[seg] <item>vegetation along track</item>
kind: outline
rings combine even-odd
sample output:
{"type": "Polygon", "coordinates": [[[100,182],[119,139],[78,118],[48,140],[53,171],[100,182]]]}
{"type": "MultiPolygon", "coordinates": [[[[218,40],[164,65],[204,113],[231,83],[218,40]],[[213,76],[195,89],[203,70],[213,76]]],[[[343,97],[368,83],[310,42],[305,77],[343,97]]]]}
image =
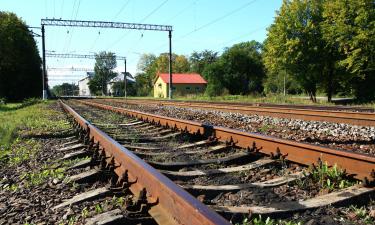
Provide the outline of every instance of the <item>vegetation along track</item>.
{"type": "MultiPolygon", "coordinates": [[[[277,105],[255,104],[224,103],[216,102],[172,101],[150,100],[134,100],[130,99],[125,101],[128,104],[155,104],[169,106],[173,106],[193,108],[215,110],[227,112],[234,112],[253,115],[253,114],[277,117],[282,118],[288,118],[317,121],[324,121],[338,123],[346,123],[354,125],[369,126],[375,126],[375,113],[370,109],[343,107],[319,107],[303,106],[277,105]]],[[[108,99],[102,99],[105,101],[123,102],[126,100],[108,99]]]]}
{"type": "Polygon", "coordinates": [[[65,108],[78,120],[84,130],[88,131],[93,146],[99,143],[102,155],[106,156],[107,165],[111,165],[118,177],[117,182],[123,183],[122,177],[126,173],[127,186],[135,194],[142,190],[146,197],[150,213],[159,222],[171,221],[181,223],[190,223],[206,221],[210,223],[224,223],[221,219],[199,204],[186,193],[175,186],[176,182],[205,204],[233,221],[239,220],[250,213],[277,217],[287,215],[293,212],[309,210],[335,204],[352,202],[356,198],[364,199],[373,193],[372,187],[361,187],[352,177],[363,180],[370,186],[373,181],[373,171],[375,159],[369,156],[304,144],[218,127],[208,126],[200,123],[169,118],[86,101],[70,101],[69,103],[80,113],[94,123],[96,127],[84,120],[70,108],[63,104],[65,108]],[[110,141],[108,136],[96,128],[97,126],[119,142],[110,141]],[[175,182],[174,183],[149,166],[150,164],[175,182]],[[88,111],[86,106],[93,106],[97,109],[91,108],[88,111]],[[316,164],[309,169],[304,166],[316,164]],[[136,155],[144,159],[148,164],[139,159],[136,155]],[[343,172],[338,168],[344,168],[348,173],[343,172]]]}

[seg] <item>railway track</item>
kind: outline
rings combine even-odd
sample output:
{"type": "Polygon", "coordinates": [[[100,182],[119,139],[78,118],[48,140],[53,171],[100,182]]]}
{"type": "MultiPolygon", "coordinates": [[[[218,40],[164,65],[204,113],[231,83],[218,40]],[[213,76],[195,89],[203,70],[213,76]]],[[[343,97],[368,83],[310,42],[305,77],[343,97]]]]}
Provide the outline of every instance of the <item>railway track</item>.
{"type": "Polygon", "coordinates": [[[374,110],[367,108],[335,107],[301,106],[269,104],[245,104],[231,103],[209,102],[199,102],[191,101],[192,102],[181,101],[145,100],[136,100],[130,99],[126,100],[112,99],[100,99],[101,101],[105,101],[130,104],[147,104],[182,107],[189,108],[205,109],[244,114],[253,115],[259,115],[277,117],[316,121],[323,121],[337,123],[345,123],[362,126],[375,126],[375,115],[374,110]]]}
{"type": "MultiPolygon", "coordinates": [[[[112,183],[115,188],[124,188],[133,194],[140,209],[149,214],[160,224],[224,224],[228,222],[215,212],[236,223],[250,214],[269,215],[275,217],[284,216],[299,211],[311,210],[333,204],[349,203],[359,199],[363,199],[374,194],[374,190],[370,187],[373,183],[375,158],[370,156],[304,144],[218,127],[208,126],[200,123],[175,119],[87,101],[68,101],[73,108],[64,103],[60,103],[66,112],[72,116],[80,129],[85,146],[91,157],[91,162],[101,162],[95,166],[112,172],[112,183]],[[349,175],[347,188],[323,194],[312,181],[307,166],[313,164],[318,167],[339,165],[338,167],[346,169],[349,175]],[[353,178],[361,180],[369,187],[358,186],[353,178]],[[90,120],[85,120],[81,115],[90,120]]],[[[66,147],[74,151],[74,144],[66,147]]]]}

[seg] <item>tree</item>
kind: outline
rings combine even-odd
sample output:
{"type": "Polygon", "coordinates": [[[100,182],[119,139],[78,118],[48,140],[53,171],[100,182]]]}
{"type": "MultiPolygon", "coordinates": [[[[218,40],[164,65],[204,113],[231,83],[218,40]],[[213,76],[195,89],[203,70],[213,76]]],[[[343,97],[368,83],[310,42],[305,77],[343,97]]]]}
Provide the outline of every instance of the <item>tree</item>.
{"type": "Polygon", "coordinates": [[[102,95],[107,95],[107,83],[117,75],[116,73],[112,71],[116,66],[117,64],[116,58],[115,54],[111,52],[107,52],[103,51],[98,54],[95,54],[95,58],[96,62],[94,68],[95,74],[91,80],[89,82],[89,88],[91,93],[98,94],[101,92],[102,95]]]}
{"type": "Polygon", "coordinates": [[[228,91],[224,88],[223,82],[224,66],[222,62],[223,61],[217,61],[213,63],[208,65],[207,65],[203,71],[203,74],[205,78],[206,78],[208,83],[205,91],[205,95],[212,97],[213,96],[218,96],[223,94],[228,91]]]}
{"type": "Polygon", "coordinates": [[[9,100],[21,100],[25,98],[38,97],[42,95],[42,82],[41,61],[37,47],[32,34],[28,29],[26,24],[13,13],[3,12],[0,11],[0,89],[0,98],[5,98],[9,100]]]}
{"type": "Polygon", "coordinates": [[[264,71],[261,56],[261,44],[255,41],[250,41],[236,44],[229,48],[227,48],[218,60],[206,66],[203,72],[203,76],[207,79],[208,83],[206,93],[209,96],[222,94],[226,92],[230,94],[245,94],[262,92],[263,89],[262,84],[262,80],[264,76],[264,71]]]}
{"type": "Polygon", "coordinates": [[[64,84],[54,86],[52,89],[52,94],[54,94],[56,96],[73,96],[78,94],[79,89],[78,85],[66,83],[62,83],[64,84]]]}
{"type": "Polygon", "coordinates": [[[199,74],[202,74],[206,66],[207,66],[217,61],[218,57],[218,52],[216,52],[208,50],[203,50],[205,51],[199,52],[194,51],[191,55],[189,59],[190,63],[190,70],[191,72],[195,72],[199,74]]]}
{"type": "Polygon", "coordinates": [[[324,7],[322,28],[324,32],[323,37],[329,47],[338,51],[339,56],[337,64],[345,68],[350,75],[347,79],[354,89],[356,97],[361,100],[369,99],[367,100],[375,99],[375,59],[374,55],[375,49],[375,5],[373,0],[333,0],[324,2],[324,7]]]}
{"type": "Polygon", "coordinates": [[[269,28],[264,50],[264,63],[269,73],[276,73],[280,70],[285,70],[294,76],[299,83],[309,95],[311,100],[315,102],[318,84],[322,82],[322,78],[325,74],[323,69],[326,65],[324,60],[329,59],[329,57],[322,57],[325,51],[325,43],[323,42],[320,24],[322,20],[322,0],[296,0],[292,1],[284,0],[281,8],[275,19],[274,23],[269,28]]]}
{"type": "Polygon", "coordinates": [[[231,47],[226,49],[222,55],[220,60],[222,60],[224,68],[223,84],[228,90],[230,94],[240,94],[259,93],[263,91],[262,82],[264,75],[264,70],[261,55],[261,51],[262,45],[254,40],[249,42],[244,42],[236,44],[231,47]]]}

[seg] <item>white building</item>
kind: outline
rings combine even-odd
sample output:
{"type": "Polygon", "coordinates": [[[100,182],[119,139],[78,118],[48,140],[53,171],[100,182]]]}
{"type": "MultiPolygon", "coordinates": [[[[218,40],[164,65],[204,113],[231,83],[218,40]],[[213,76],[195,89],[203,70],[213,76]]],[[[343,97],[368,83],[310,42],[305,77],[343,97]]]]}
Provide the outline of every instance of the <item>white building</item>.
{"type": "Polygon", "coordinates": [[[78,81],[79,91],[79,96],[91,96],[91,93],[88,85],[91,78],[93,77],[94,73],[90,72],[87,72],[87,76],[84,78],[78,81]]]}

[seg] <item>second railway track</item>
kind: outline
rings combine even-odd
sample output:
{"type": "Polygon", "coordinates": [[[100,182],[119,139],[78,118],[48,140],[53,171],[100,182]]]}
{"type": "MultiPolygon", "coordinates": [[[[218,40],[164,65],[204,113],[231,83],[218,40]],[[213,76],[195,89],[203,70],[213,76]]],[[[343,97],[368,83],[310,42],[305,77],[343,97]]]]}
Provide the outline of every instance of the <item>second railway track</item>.
{"type": "Polygon", "coordinates": [[[349,175],[361,180],[366,184],[371,185],[373,181],[375,158],[370,156],[335,150],[262,136],[223,128],[207,126],[199,123],[174,119],[91,102],[83,102],[69,101],[73,108],[92,123],[85,121],[69,107],[62,103],[65,110],[72,114],[87,134],[92,143],[100,145],[99,149],[107,164],[112,166],[119,177],[117,181],[121,183],[121,175],[125,174],[130,181],[128,185],[131,191],[136,193],[142,190],[146,192],[145,204],[160,224],[168,222],[186,224],[205,223],[226,223],[207,209],[201,208],[197,203],[177,188],[171,188],[173,183],[160,174],[145,174],[143,170],[149,168],[130,153],[121,151],[121,147],[128,150],[147,162],[181,187],[214,210],[236,223],[249,214],[270,215],[276,217],[290,214],[297,211],[303,211],[340,203],[350,202],[354,199],[373,195],[373,189],[356,185],[355,179],[349,178],[342,191],[336,186],[330,191],[313,182],[310,172],[306,166],[314,164],[319,167],[338,165],[338,167],[346,169],[349,175]],[[105,139],[105,135],[95,130],[94,126],[98,127],[120,143],[114,144],[105,139]],[[187,216],[190,212],[194,215],[187,216]]]}
{"type": "Polygon", "coordinates": [[[149,104],[190,108],[216,110],[226,112],[238,113],[254,115],[262,115],[283,118],[288,118],[317,121],[324,121],[338,123],[346,123],[354,125],[367,126],[375,126],[375,113],[369,109],[360,109],[354,112],[355,108],[335,107],[316,107],[300,106],[300,107],[284,105],[251,104],[222,103],[216,102],[172,101],[148,100],[138,100],[130,99],[126,100],[110,99],[100,99],[104,101],[131,104],[149,104]]]}

